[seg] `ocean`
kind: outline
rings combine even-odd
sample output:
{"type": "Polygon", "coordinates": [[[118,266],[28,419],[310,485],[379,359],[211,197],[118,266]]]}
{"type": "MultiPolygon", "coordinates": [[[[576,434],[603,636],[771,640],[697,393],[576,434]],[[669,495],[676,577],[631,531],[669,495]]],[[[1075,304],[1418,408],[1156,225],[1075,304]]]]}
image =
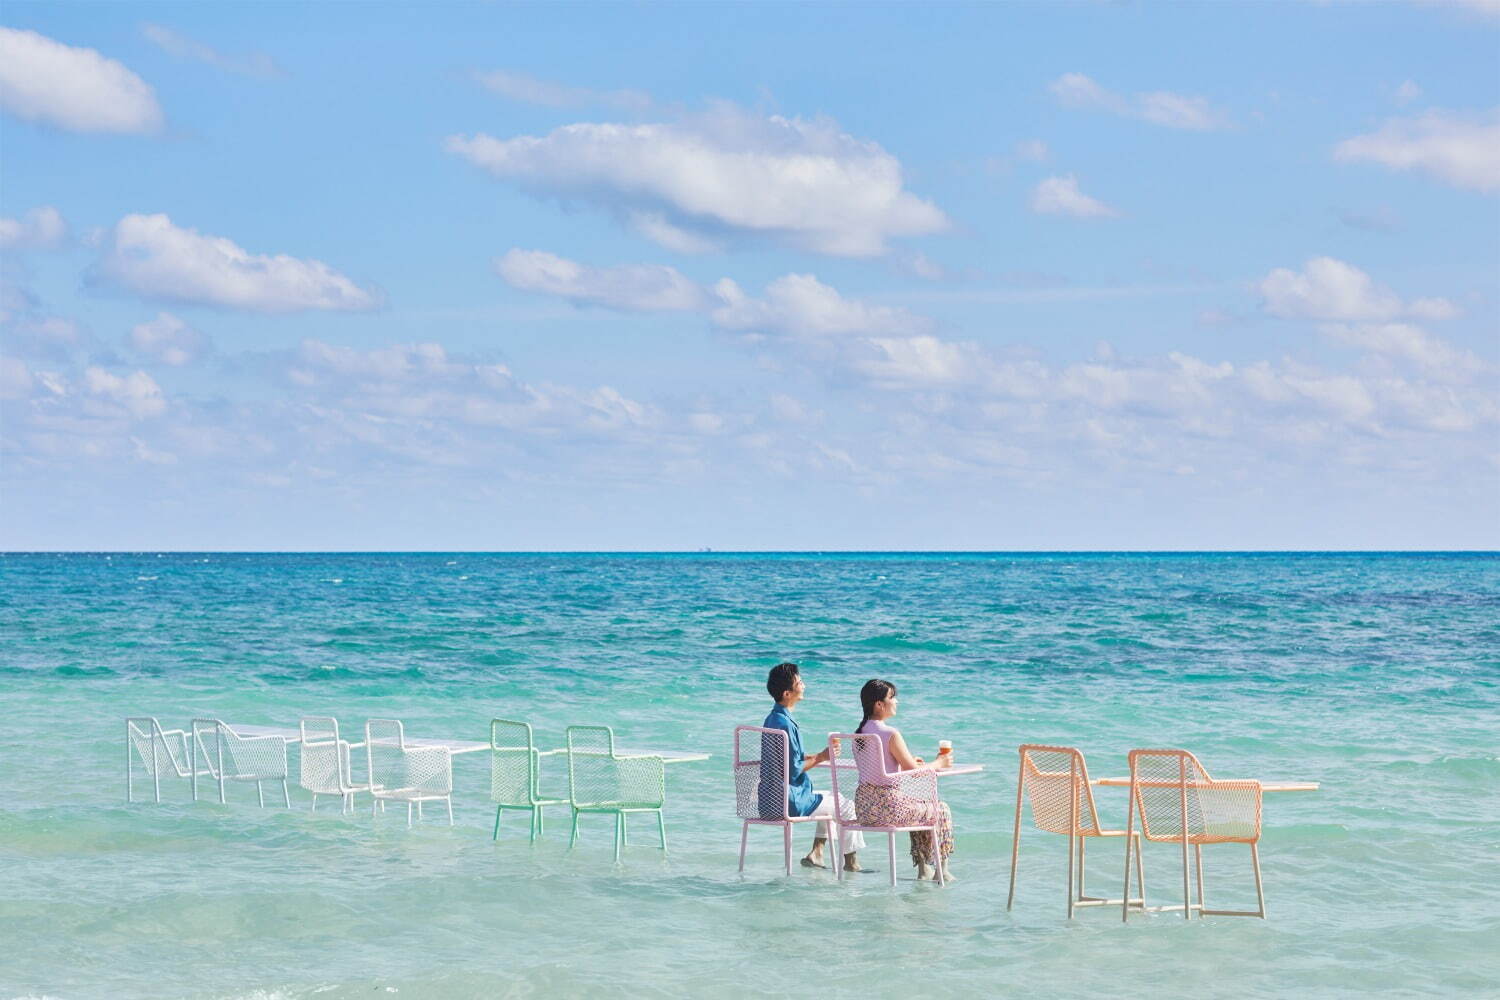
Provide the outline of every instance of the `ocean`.
{"type": "MultiPolygon", "coordinates": [[[[0,566],[0,996],[133,998],[731,996],[1497,996],[1500,992],[1500,557],[1493,554],[9,554],[0,566]],[[367,795],[348,817],[294,787],[291,810],[232,784],[227,805],[191,801],[186,781],[163,780],[163,804],[125,802],[124,718],[140,714],[181,729],[195,716],[294,727],[302,715],[334,715],[351,735],[371,716],[403,719],[408,735],[486,740],[491,717],[529,720],[543,745],[561,746],[567,724],[610,724],[622,746],[708,751],[712,759],[667,767],[667,855],[644,820],[616,867],[610,819],[584,816],[579,846],[569,851],[567,809],[549,810],[545,837],[528,844],[524,814],[510,814],[493,842],[486,754],[456,757],[453,829],[437,809],[408,831],[403,809],[372,819],[367,795]],[[1065,914],[1066,841],[1023,824],[1016,907],[1005,911],[1019,743],[1078,745],[1095,777],[1124,774],[1131,747],[1188,747],[1218,777],[1319,781],[1320,791],[1267,794],[1261,847],[1268,920],[1152,914],[1122,925],[1117,907],[1065,914]],[[865,851],[873,873],[839,884],[825,871],[782,873],[779,831],[752,829],[746,873],[739,875],[730,758],[732,727],[764,719],[766,671],[784,658],[800,663],[808,691],[796,713],[810,751],[860,720],[859,685],[876,676],[899,685],[898,727],[919,754],[945,738],[985,772],[943,780],[957,835],[951,887],[913,882],[900,847],[901,884],[888,887],[883,843],[865,851]]],[[[1230,844],[1204,849],[1210,906],[1254,905],[1248,851],[1230,844]]],[[[1147,888],[1153,904],[1178,901],[1181,859],[1172,845],[1147,845],[1147,888]]],[[[1120,841],[1090,844],[1089,893],[1118,897],[1124,868],[1120,841]]],[[[1124,825],[1125,791],[1098,790],[1105,823],[1124,825]]]]}

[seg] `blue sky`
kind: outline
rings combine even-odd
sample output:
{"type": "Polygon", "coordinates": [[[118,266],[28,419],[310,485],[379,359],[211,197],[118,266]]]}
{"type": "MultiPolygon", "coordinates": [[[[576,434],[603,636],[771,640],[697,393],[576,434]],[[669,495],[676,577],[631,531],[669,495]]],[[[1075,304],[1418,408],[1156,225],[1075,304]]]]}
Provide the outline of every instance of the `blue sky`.
{"type": "Polygon", "coordinates": [[[0,546],[10,549],[1042,549],[1497,548],[1500,527],[1500,4],[1470,2],[941,5],[7,4],[0,25],[0,546]]]}

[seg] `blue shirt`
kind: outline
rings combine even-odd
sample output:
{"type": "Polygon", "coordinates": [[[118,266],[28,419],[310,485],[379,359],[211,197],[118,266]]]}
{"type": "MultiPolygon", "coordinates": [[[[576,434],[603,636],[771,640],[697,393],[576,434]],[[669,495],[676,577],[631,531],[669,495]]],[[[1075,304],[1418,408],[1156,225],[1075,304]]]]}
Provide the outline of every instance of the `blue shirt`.
{"type": "MultiPolygon", "coordinates": [[[[820,806],[823,796],[813,790],[811,777],[804,770],[805,757],[801,742],[799,728],[787,709],[777,704],[765,719],[764,727],[786,731],[789,748],[788,766],[787,811],[790,816],[808,816],[820,806]]],[[[781,815],[779,798],[775,798],[775,785],[763,780],[760,784],[762,816],[772,817],[781,815]]],[[[762,760],[769,757],[763,752],[762,760]]],[[[778,774],[776,784],[780,783],[778,774]]]]}

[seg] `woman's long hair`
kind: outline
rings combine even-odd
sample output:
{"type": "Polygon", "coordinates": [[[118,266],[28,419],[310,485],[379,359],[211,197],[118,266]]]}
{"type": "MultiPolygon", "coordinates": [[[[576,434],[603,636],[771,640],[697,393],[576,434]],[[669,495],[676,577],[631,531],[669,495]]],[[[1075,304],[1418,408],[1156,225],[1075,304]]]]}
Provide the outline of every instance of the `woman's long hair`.
{"type": "Polygon", "coordinates": [[[855,733],[862,733],[864,725],[871,720],[876,702],[889,699],[897,694],[895,685],[887,681],[879,679],[871,679],[864,684],[860,692],[863,711],[863,718],[855,733]]]}

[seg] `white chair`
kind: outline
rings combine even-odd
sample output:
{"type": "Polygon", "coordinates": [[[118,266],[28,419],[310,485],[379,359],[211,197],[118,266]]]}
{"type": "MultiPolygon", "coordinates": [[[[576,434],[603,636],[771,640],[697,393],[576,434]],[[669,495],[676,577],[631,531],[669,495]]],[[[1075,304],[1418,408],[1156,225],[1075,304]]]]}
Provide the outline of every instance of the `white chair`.
{"type": "Polygon", "coordinates": [[[539,751],[535,745],[532,727],[527,723],[496,718],[492,720],[490,741],[491,753],[491,801],[497,804],[493,838],[497,841],[503,810],[527,810],[530,814],[530,838],[533,843],[544,831],[544,807],[551,805],[569,805],[569,798],[542,797],[540,786],[541,759],[566,752],[557,750],[539,751]]]}
{"type": "Polygon", "coordinates": [[[287,740],[280,736],[243,737],[237,734],[227,725],[218,719],[195,719],[192,723],[193,749],[193,798],[197,800],[197,777],[208,776],[218,783],[220,804],[226,802],[226,781],[255,781],[260,807],[264,807],[263,782],[268,780],[281,782],[285,806],[290,807],[288,787],[287,740]],[[198,756],[201,752],[205,762],[205,770],[198,770],[198,756]]]}
{"type": "Polygon", "coordinates": [[[413,747],[406,745],[402,723],[398,720],[372,719],[367,721],[365,744],[373,812],[377,807],[383,810],[386,800],[403,801],[407,804],[408,827],[412,826],[412,805],[417,805],[417,819],[422,819],[422,804],[427,801],[445,801],[449,824],[453,825],[451,798],[452,788],[452,770],[451,751],[447,746],[413,747]]]}
{"type": "MultiPolygon", "coordinates": [[[[844,797],[857,804],[859,784],[867,780],[884,785],[894,785],[903,797],[932,803],[934,818],[941,814],[941,802],[938,795],[936,771],[922,769],[889,773],[885,771],[884,748],[877,734],[833,734],[829,735],[830,769],[835,815],[842,815],[844,797]]],[[[883,833],[888,836],[888,857],[891,887],[897,885],[895,834],[930,831],[935,854],[938,849],[941,825],[935,818],[933,823],[904,826],[881,826],[842,822],[841,830],[883,833]]],[[[932,862],[940,884],[946,884],[945,865],[935,856],[932,862]]]]}
{"type": "Polygon", "coordinates": [[[312,810],[315,810],[319,795],[338,796],[341,802],[341,813],[354,811],[354,793],[369,790],[369,783],[355,783],[352,777],[351,750],[364,747],[364,743],[351,743],[340,738],[337,719],[329,717],[304,717],[299,722],[300,738],[299,785],[312,794],[312,810]]]}
{"type": "Polygon", "coordinates": [[[163,730],[158,720],[152,717],[132,717],[126,719],[127,789],[127,802],[133,802],[133,779],[136,761],[140,762],[153,782],[156,804],[161,802],[160,780],[163,774],[184,779],[194,779],[192,755],[188,732],[179,729],[163,730]]]}
{"type": "MultiPolygon", "coordinates": [[[[818,817],[789,815],[789,742],[787,733],[782,729],[739,725],[735,730],[733,769],[736,797],[736,815],[743,820],[738,871],[744,872],[749,825],[778,826],[782,828],[784,863],[787,876],[792,874],[792,833],[794,824],[821,821],[818,817]]],[[[829,834],[835,870],[841,865],[836,809],[829,821],[829,834]]]]}

